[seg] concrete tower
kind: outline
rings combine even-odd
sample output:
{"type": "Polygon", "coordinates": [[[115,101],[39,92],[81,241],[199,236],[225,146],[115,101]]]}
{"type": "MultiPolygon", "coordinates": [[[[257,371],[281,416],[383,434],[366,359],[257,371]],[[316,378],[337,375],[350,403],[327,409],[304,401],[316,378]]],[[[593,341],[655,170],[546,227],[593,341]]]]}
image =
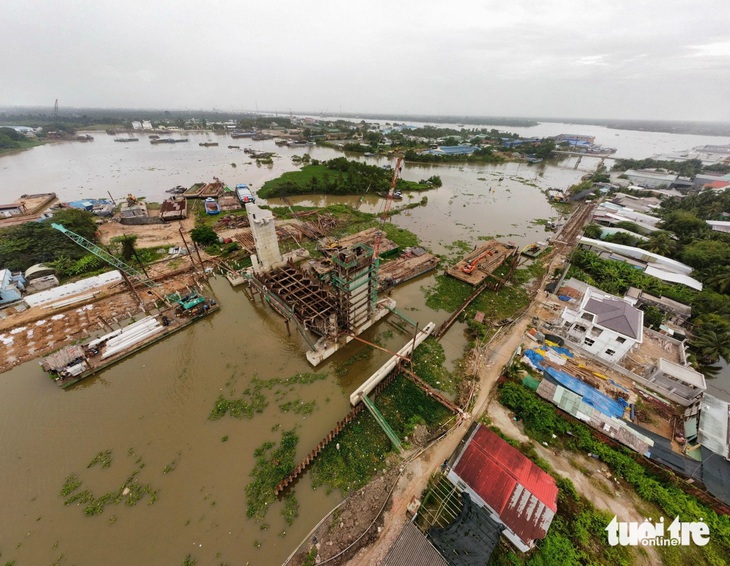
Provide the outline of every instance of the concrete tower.
{"type": "Polygon", "coordinates": [[[251,203],[247,203],[246,208],[256,248],[256,256],[252,256],[253,267],[255,272],[268,269],[275,264],[282,262],[282,257],[279,248],[272,211],[260,209],[256,204],[251,203]]]}

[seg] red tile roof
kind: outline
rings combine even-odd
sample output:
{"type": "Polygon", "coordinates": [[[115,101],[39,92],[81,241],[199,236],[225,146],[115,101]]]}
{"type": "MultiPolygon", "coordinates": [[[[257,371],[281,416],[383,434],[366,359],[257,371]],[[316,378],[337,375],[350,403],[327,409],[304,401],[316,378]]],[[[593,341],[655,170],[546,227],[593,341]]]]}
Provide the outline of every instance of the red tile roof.
{"type": "Polygon", "coordinates": [[[718,180],[704,185],[704,188],[719,189],[730,187],[730,182],[726,181],[718,180]]]}
{"type": "Polygon", "coordinates": [[[557,508],[557,499],[558,489],[553,478],[490,430],[479,425],[455,465],[454,472],[498,514],[507,527],[530,547],[534,540],[544,538],[557,508]]]}

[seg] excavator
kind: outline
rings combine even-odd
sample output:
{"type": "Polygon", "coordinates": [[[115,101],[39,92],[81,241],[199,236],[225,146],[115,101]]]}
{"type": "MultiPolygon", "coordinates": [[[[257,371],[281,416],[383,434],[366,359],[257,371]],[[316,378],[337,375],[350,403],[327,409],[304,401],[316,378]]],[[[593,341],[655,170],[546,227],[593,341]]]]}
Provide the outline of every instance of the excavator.
{"type": "Polygon", "coordinates": [[[467,274],[471,274],[477,267],[480,262],[484,259],[494,254],[494,252],[490,250],[487,250],[475,258],[467,262],[465,266],[461,268],[463,272],[467,274]]]}

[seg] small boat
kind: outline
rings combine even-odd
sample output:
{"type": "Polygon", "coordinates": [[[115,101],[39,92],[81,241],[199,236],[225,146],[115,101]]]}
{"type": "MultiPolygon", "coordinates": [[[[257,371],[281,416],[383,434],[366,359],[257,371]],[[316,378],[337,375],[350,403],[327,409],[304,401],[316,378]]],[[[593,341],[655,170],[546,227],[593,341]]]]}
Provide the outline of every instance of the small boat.
{"type": "Polygon", "coordinates": [[[210,197],[205,199],[204,204],[206,214],[211,215],[216,215],[220,213],[220,207],[216,200],[210,197]]]}
{"type": "Polygon", "coordinates": [[[252,131],[236,131],[238,130],[231,132],[231,138],[237,139],[240,138],[250,138],[254,136],[256,132],[252,131]]]}
{"type": "Polygon", "coordinates": [[[139,141],[139,139],[134,137],[129,137],[125,138],[121,137],[123,138],[115,138],[114,142],[135,142],[139,141]]]}
{"type": "Polygon", "coordinates": [[[539,163],[543,161],[543,158],[536,157],[532,156],[528,156],[530,157],[527,157],[527,162],[530,164],[534,164],[539,163]]]}
{"type": "Polygon", "coordinates": [[[78,136],[77,135],[77,140],[83,142],[94,141],[94,138],[89,134],[83,134],[78,136]]]}
{"type": "MultiPolygon", "coordinates": [[[[402,192],[400,191],[395,191],[393,194],[393,200],[401,200],[403,199],[402,192]]],[[[377,193],[380,197],[385,198],[387,199],[389,194],[387,191],[382,191],[377,193]]]]}
{"type": "Polygon", "coordinates": [[[220,144],[217,142],[201,142],[200,141],[199,146],[206,147],[217,146],[220,144]]]}
{"type": "Polygon", "coordinates": [[[228,145],[228,148],[231,149],[240,149],[240,146],[236,145],[228,145]]]}
{"type": "Polygon", "coordinates": [[[155,134],[148,136],[150,140],[155,140],[160,139],[160,136],[155,134]]]}
{"type": "Polygon", "coordinates": [[[180,185],[177,186],[170,189],[166,190],[166,193],[173,194],[180,194],[184,193],[187,189],[187,188],[180,185]]]}

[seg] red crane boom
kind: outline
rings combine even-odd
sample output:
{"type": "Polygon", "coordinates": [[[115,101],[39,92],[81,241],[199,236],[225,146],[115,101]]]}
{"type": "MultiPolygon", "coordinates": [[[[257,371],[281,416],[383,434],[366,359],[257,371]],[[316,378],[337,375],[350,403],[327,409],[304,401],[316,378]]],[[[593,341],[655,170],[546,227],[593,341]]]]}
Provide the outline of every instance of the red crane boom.
{"type": "Polygon", "coordinates": [[[389,210],[392,204],[397,183],[403,159],[402,155],[398,157],[396,165],[394,169],[392,178],[383,212],[381,214],[381,230],[378,231],[373,246],[373,262],[379,257],[379,249],[381,244],[383,232],[382,227],[387,219],[389,210]]]}

